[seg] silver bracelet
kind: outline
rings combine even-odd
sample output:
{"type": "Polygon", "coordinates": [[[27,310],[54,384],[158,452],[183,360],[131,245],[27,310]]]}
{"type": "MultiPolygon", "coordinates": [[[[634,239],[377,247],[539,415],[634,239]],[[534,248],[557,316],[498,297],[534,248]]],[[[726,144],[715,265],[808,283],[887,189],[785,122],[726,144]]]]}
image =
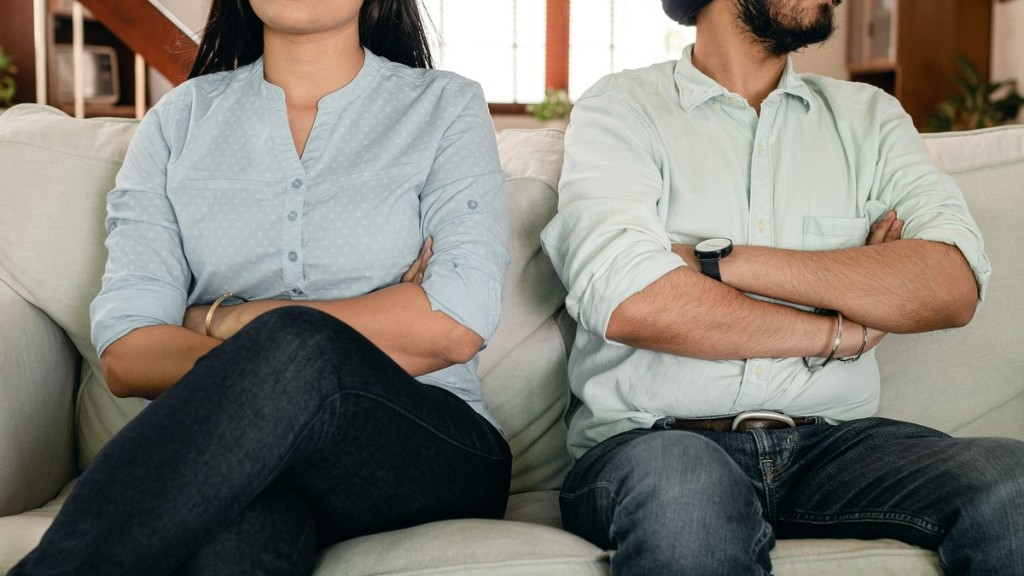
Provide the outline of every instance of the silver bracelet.
{"type": "Polygon", "coordinates": [[[835,354],[840,345],[843,331],[843,318],[841,312],[836,311],[837,325],[835,338],[829,354],[821,364],[813,365],[810,363],[807,357],[803,357],[803,362],[808,371],[813,373],[818,371],[825,367],[835,356],[835,354]]]}
{"type": "Polygon", "coordinates": [[[868,330],[866,325],[862,325],[863,335],[862,342],[860,347],[856,355],[852,357],[842,357],[838,359],[844,363],[851,363],[855,362],[860,359],[866,347],[868,340],[868,330]]]}

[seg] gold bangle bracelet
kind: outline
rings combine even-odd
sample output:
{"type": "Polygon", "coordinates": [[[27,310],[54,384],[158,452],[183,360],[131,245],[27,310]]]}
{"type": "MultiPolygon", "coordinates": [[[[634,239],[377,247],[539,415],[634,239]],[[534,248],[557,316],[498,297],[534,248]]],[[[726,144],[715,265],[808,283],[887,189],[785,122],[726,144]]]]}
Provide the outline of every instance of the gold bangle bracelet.
{"type": "Polygon", "coordinates": [[[211,305],[205,319],[205,335],[209,337],[211,334],[211,326],[214,314],[216,310],[225,300],[234,296],[233,292],[227,292],[218,297],[211,305]]]}

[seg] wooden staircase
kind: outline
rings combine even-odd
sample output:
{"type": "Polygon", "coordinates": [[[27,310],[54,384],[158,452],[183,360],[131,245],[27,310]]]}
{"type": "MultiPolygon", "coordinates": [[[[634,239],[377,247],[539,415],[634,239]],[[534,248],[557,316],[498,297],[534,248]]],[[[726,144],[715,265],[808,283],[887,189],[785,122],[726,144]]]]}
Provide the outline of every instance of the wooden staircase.
{"type": "Polygon", "coordinates": [[[175,85],[179,84],[186,79],[198,48],[197,44],[160,11],[147,0],[80,0],[81,4],[90,10],[97,19],[131,49],[142,56],[148,64],[158,71],[175,85]]]}

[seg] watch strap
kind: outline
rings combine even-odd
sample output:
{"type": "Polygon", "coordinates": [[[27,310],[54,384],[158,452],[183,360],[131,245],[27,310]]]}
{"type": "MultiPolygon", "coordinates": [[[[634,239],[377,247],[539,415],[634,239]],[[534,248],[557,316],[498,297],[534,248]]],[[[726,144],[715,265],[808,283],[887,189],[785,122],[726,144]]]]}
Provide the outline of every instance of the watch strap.
{"type": "Polygon", "coordinates": [[[722,281],[720,273],[720,258],[716,257],[717,258],[703,259],[699,259],[700,266],[702,274],[720,282],[722,281]]]}

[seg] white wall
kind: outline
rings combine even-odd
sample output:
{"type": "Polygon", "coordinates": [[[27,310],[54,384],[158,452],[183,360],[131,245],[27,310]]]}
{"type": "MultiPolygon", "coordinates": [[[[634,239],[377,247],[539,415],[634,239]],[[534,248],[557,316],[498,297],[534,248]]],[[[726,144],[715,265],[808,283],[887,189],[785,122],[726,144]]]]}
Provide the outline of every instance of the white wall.
{"type": "MultiPolygon", "coordinates": [[[[1018,84],[1017,88],[1019,92],[1024,92],[1024,0],[1011,0],[1007,2],[998,2],[994,5],[993,16],[993,38],[991,72],[991,79],[997,81],[1016,79],[1018,84]]],[[[1024,120],[1023,110],[1017,121],[1024,120]]]]}
{"type": "Polygon", "coordinates": [[[847,63],[848,29],[848,6],[845,2],[835,9],[838,27],[832,37],[824,44],[809,47],[794,56],[794,67],[797,72],[817,74],[845,80],[850,78],[847,63]]]}

